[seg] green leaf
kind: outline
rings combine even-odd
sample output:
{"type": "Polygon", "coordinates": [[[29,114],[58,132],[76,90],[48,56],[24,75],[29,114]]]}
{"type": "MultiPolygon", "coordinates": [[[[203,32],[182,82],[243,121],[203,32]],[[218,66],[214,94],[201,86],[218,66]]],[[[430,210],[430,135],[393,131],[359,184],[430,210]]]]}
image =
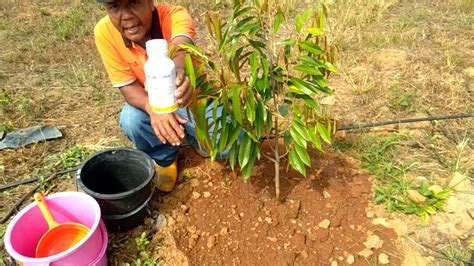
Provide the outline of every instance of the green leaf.
{"type": "Polygon", "coordinates": [[[258,101],[257,106],[256,121],[256,125],[255,123],[257,138],[259,138],[262,136],[264,129],[265,120],[266,116],[266,111],[264,105],[262,101],[258,101]]]}
{"type": "Polygon", "coordinates": [[[449,190],[445,190],[443,191],[442,191],[436,194],[435,197],[442,200],[447,199],[451,193],[451,191],[449,190]]]}
{"type": "Polygon", "coordinates": [[[273,33],[276,34],[279,30],[284,17],[283,18],[283,14],[281,12],[277,12],[277,13],[274,19],[273,29],[273,33]]]}
{"type": "Polygon", "coordinates": [[[257,145],[253,145],[249,161],[245,166],[241,168],[242,175],[244,179],[245,183],[249,178],[251,174],[251,171],[253,167],[254,166],[258,151],[258,147],[257,145]]]}
{"type": "Polygon", "coordinates": [[[221,126],[219,139],[218,144],[218,148],[220,152],[223,152],[225,149],[230,130],[227,123],[221,121],[221,126]]]}
{"type": "Polygon", "coordinates": [[[305,102],[307,106],[315,110],[319,110],[319,104],[312,98],[306,95],[303,95],[296,98],[300,98],[301,97],[305,102]]]}
{"type": "Polygon", "coordinates": [[[250,87],[254,86],[256,79],[257,81],[258,69],[258,55],[256,51],[254,51],[251,55],[249,59],[250,69],[251,70],[249,84],[250,87]]]}
{"type": "Polygon", "coordinates": [[[307,143],[304,137],[299,134],[297,130],[293,127],[290,128],[290,133],[293,139],[296,143],[297,144],[302,147],[307,148],[307,143]]]}
{"type": "Polygon", "coordinates": [[[305,148],[302,147],[296,144],[295,149],[300,160],[306,165],[310,167],[311,167],[311,163],[310,158],[305,148]]]}
{"type": "Polygon", "coordinates": [[[324,67],[328,70],[332,72],[336,72],[338,71],[336,67],[331,63],[329,62],[325,62],[324,65],[324,67]]]}
{"type": "Polygon", "coordinates": [[[292,149],[289,154],[289,157],[290,165],[296,170],[304,176],[306,176],[305,166],[304,165],[299,158],[295,149],[292,149]]]}
{"type": "Polygon", "coordinates": [[[311,140],[311,136],[310,138],[307,128],[298,123],[299,122],[294,121],[292,124],[292,126],[305,140],[309,141],[311,140]]]}
{"type": "Polygon", "coordinates": [[[229,151],[229,162],[232,170],[234,170],[237,159],[238,152],[237,145],[233,145],[229,151]]]}
{"type": "Polygon", "coordinates": [[[316,149],[322,152],[323,152],[323,150],[321,142],[319,136],[317,135],[315,130],[308,129],[308,135],[309,133],[311,143],[313,144],[316,149]]]}
{"type": "Polygon", "coordinates": [[[239,124],[242,124],[241,109],[240,93],[242,89],[241,85],[235,84],[232,87],[232,101],[233,111],[234,117],[239,124]]]}
{"type": "Polygon", "coordinates": [[[303,26],[305,22],[305,20],[304,20],[302,15],[300,14],[299,13],[296,17],[296,32],[299,33],[301,32],[301,29],[303,29],[303,26]]]}
{"type": "Polygon", "coordinates": [[[432,215],[436,214],[436,211],[433,207],[429,206],[425,206],[427,207],[424,207],[424,209],[427,213],[432,215]]]}
{"type": "Polygon", "coordinates": [[[242,143],[240,144],[238,157],[239,161],[239,164],[241,168],[245,167],[245,166],[249,161],[251,155],[252,141],[248,135],[244,135],[243,140],[242,138],[242,143]]]}
{"type": "Polygon", "coordinates": [[[290,92],[300,95],[307,95],[302,91],[298,88],[298,87],[290,85],[288,88],[290,92]]]}
{"type": "Polygon", "coordinates": [[[260,51],[261,51],[261,48],[265,48],[266,46],[265,44],[259,41],[257,41],[249,39],[250,40],[248,40],[252,47],[260,51]]]}
{"type": "Polygon", "coordinates": [[[317,131],[318,131],[323,140],[329,144],[331,144],[331,141],[330,134],[327,130],[321,123],[317,123],[316,128],[317,126],[317,131]]]}
{"type": "MultiPolygon", "coordinates": [[[[244,28],[242,27],[247,26],[245,25],[255,19],[255,16],[250,16],[245,18],[240,21],[239,22],[236,26],[236,30],[238,31],[245,32],[247,31],[242,29],[244,28]]],[[[254,24],[256,23],[251,23],[254,24]]]]}
{"type": "Polygon", "coordinates": [[[188,53],[186,53],[185,58],[185,71],[187,76],[190,81],[191,85],[193,89],[196,89],[196,78],[194,70],[194,67],[191,55],[188,53]]]}
{"type": "Polygon", "coordinates": [[[252,89],[249,89],[247,95],[245,106],[245,111],[247,118],[247,120],[250,122],[251,126],[255,120],[256,115],[255,100],[254,94],[252,89]]]}
{"type": "Polygon", "coordinates": [[[292,139],[291,135],[289,131],[285,131],[283,139],[284,139],[284,146],[287,147],[291,144],[292,139]]]}
{"type": "Polygon", "coordinates": [[[323,54],[324,51],[322,50],[320,46],[316,44],[309,41],[303,41],[299,43],[299,46],[304,50],[313,54],[314,55],[318,55],[323,54]]]}
{"type": "MultiPolygon", "coordinates": [[[[304,94],[308,95],[312,97],[316,97],[316,93],[312,90],[314,89],[311,85],[311,84],[298,78],[292,77],[291,79],[290,77],[291,84],[292,84],[297,87],[297,88],[301,93],[298,94],[304,94]]],[[[289,86],[290,92],[291,91],[297,93],[296,90],[291,90],[294,88],[290,88],[292,86],[289,86]]]]}
{"type": "Polygon", "coordinates": [[[215,16],[212,22],[213,22],[214,31],[215,33],[216,39],[218,46],[222,45],[223,44],[222,35],[222,26],[220,20],[217,16],[215,16]]]}
{"type": "Polygon", "coordinates": [[[233,128],[232,132],[228,138],[228,141],[226,146],[224,150],[229,149],[237,140],[242,131],[242,128],[240,124],[237,124],[237,126],[233,128]]]}
{"type": "Polygon", "coordinates": [[[317,67],[324,67],[324,62],[320,60],[317,60],[307,55],[302,55],[298,57],[298,60],[302,62],[303,63],[317,67]]]}
{"type": "Polygon", "coordinates": [[[321,36],[325,33],[324,32],[321,28],[311,27],[306,29],[307,33],[311,34],[315,36],[321,36]]]}
{"type": "Polygon", "coordinates": [[[305,73],[310,75],[314,75],[323,76],[323,75],[317,68],[306,66],[308,65],[296,65],[295,67],[294,65],[294,70],[305,73]]]}
{"type": "Polygon", "coordinates": [[[234,19],[234,20],[240,16],[241,16],[249,12],[249,11],[253,8],[249,6],[244,8],[243,8],[239,10],[236,13],[235,11],[232,18],[234,19]]]}
{"type": "Polygon", "coordinates": [[[421,212],[418,213],[418,214],[424,223],[428,223],[429,219],[429,214],[427,212],[423,211],[421,212]]]}
{"type": "Polygon", "coordinates": [[[292,39],[286,39],[284,40],[279,41],[275,44],[279,45],[283,45],[294,46],[296,44],[296,40],[292,39]]]}

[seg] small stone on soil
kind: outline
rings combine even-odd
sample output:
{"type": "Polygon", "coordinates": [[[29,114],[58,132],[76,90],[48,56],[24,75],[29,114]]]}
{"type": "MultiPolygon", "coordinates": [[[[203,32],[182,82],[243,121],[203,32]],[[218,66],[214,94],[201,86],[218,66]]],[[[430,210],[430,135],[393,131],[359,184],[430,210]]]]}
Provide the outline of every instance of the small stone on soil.
{"type": "Polygon", "coordinates": [[[346,262],[349,264],[353,264],[355,261],[355,259],[353,255],[351,254],[347,256],[346,262]]]}
{"type": "Polygon", "coordinates": [[[168,219],[168,225],[170,226],[174,226],[172,225],[176,224],[176,221],[173,217],[169,216],[168,219]]]}
{"type": "Polygon", "coordinates": [[[387,264],[391,261],[389,261],[389,257],[388,255],[384,253],[380,253],[378,257],[378,259],[379,263],[383,264],[387,264]]]}
{"type": "Polygon", "coordinates": [[[278,240],[278,238],[276,237],[268,237],[266,238],[273,242],[277,242],[278,240]]]}
{"type": "Polygon", "coordinates": [[[189,248],[193,248],[197,242],[197,241],[199,237],[199,235],[195,234],[191,235],[191,236],[188,241],[189,247],[189,248]]]}
{"type": "Polygon", "coordinates": [[[207,241],[207,247],[210,249],[215,246],[216,242],[216,236],[212,235],[214,236],[210,236],[207,241]]]}
{"type": "Polygon", "coordinates": [[[233,204],[229,206],[231,207],[229,208],[235,209],[237,206],[234,204],[233,204]]]}
{"type": "Polygon", "coordinates": [[[331,266],[338,266],[338,262],[336,261],[332,261],[331,264],[331,266]]]}
{"type": "Polygon", "coordinates": [[[195,234],[197,230],[197,227],[194,225],[190,226],[188,226],[187,229],[188,232],[192,234],[195,234]]]}
{"type": "Polygon", "coordinates": [[[199,186],[199,180],[195,179],[192,179],[190,183],[191,185],[191,187],[195,187],[199,186]]]}
{"type": "Polygon", "coordinates": [[[331,198],[331,197],[330,193],[324,190],[323,191],[323,196],[325,199],[330,198],[331,198]]]}
{"type": "Polygon", "coordinates": [[[368,218],[373,218],[374,216],[374,212],[370,211],[367,211],[366,216],[368,218]]]}
{"type": "Polygon", "coordinates": [[[303,259],[307,259],[309,256],[308,252],[305,250],[304,250],[300,252],[300,254],[303,259]]]}
{"type": "Polygon", "coordinates": [[[331,222],[327,219],[325,219],[319,223],[318,226],[321,228],[327,229],[329,227],[330,223],[331,222]]]}
{"type": "Polygon", "coordinates": [[[227,234],[229,230],[228,227],[223,227],[220,232],[220,233],[222,236],[227,234]]]}
{"type": "Polygon", "coordinates": [[[193,191],[192,196],[193,199],[199,199],[201,196],[201,194],[197,192],[193,191]]]}
{"type": "Polygon", "coordinates": [[[264,220],[260,217],[258,217],[258,221],[261,222],[264,220]]]}
{"type": "Polygon", "coordinates": [[[209,198],[211,195],[211,193],[207,191],[203,193],[204,198],[209,198]]]}
{"type": "Polygon", "coordinates": [[[376,235],[370,235],[369,237],[368,235],[367,241],[364,242],[364,246],[365,245],[367,249],[378,249],[382,247],[383,245],[383,240],[382,240],[376,235]]]}
{"type": "Polygon", "coordinates": [[[360,255],[366,258],[368,258],[374,253],[371,250],[366,248],[366,249],[363,250],[358,253],[360,255]]]}
{"type": "Polygon", "coordinates": [[[265,220],[267,223],[272,223],[272,219],[270,217],[266,217],[265,220]]]}
{"type": "Polygon", "coordinates": [[[185,213],[187,213],[189,211],[189,207],[183,204],[180,206],[182,211],[185,213]]]}

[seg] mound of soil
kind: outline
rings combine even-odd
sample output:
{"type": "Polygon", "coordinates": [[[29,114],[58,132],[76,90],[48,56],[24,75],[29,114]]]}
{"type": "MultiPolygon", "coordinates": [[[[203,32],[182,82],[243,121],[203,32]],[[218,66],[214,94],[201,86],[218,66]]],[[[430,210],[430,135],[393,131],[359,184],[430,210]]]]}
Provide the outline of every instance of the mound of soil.
{"type": "Polygon", "coordinates": [[[154,203],[168,219],[168,228],[176,241],[176,245],[187,257],[190,264],[207,265],[212,264],[223,265],[234,264],[251,265],[257,262],[264,265],[320,264],[344,264],[365,265],[370,261],[380,261],[379,254],[383,262],[399,266],[402,257],[395,248],[396,233],[391,229],[372,224],[366,213],[366,208],[371,197],[372,186],[367,173],[358,169],[354,162],[333,151],[327,151],[324,155],[312,154],[313,166],[306,179],[286,166],[289,162],[283,161],[281,169],[282,177],[281,183],[283,202],[277,205],[274,198],[274,166],[272,162],[263,160],[259,162],[249,181],[245,182],[228,168],[227,164],[219,162],[212,163],[208,160],[199,156],[190,148],[184,150],[180,156],[180,183],[173,192],[157,199],[154,203]]]}

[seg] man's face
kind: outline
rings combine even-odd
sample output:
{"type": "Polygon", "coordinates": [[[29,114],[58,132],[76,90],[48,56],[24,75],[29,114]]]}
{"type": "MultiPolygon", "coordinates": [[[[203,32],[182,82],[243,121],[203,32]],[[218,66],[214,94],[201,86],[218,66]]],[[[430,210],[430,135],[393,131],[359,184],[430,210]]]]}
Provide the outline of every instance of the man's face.
{"type": "Polygon", "coordinates": [[[152,14],[154,7],[153,0],[116,0],[112,3],[108,3],[104,4],[108,15],[110,18],[112,23],[125,38],[137,43],[143,43],[146,39],[152,24],[152,14]]]}

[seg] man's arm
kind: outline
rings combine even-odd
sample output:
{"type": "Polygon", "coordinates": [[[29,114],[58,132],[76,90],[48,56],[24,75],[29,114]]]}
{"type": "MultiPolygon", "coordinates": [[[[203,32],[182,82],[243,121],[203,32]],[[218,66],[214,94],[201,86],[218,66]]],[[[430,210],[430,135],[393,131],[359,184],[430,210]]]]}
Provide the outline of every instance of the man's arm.
{"type": "Polygon", "coordinates": [[[188,122],[175,113],[161,114],[154,113],[149,106],[148,95],[143,86],[136,80],[134,83],[121,87],[120,90],[126,101],[133,106],[145,111],[149,115],[152,127],[156,135],[162,143],[169,143],[173,145],[180,145],[180,138],[184,138],[184,128],[180,125],[188,122]]]}

